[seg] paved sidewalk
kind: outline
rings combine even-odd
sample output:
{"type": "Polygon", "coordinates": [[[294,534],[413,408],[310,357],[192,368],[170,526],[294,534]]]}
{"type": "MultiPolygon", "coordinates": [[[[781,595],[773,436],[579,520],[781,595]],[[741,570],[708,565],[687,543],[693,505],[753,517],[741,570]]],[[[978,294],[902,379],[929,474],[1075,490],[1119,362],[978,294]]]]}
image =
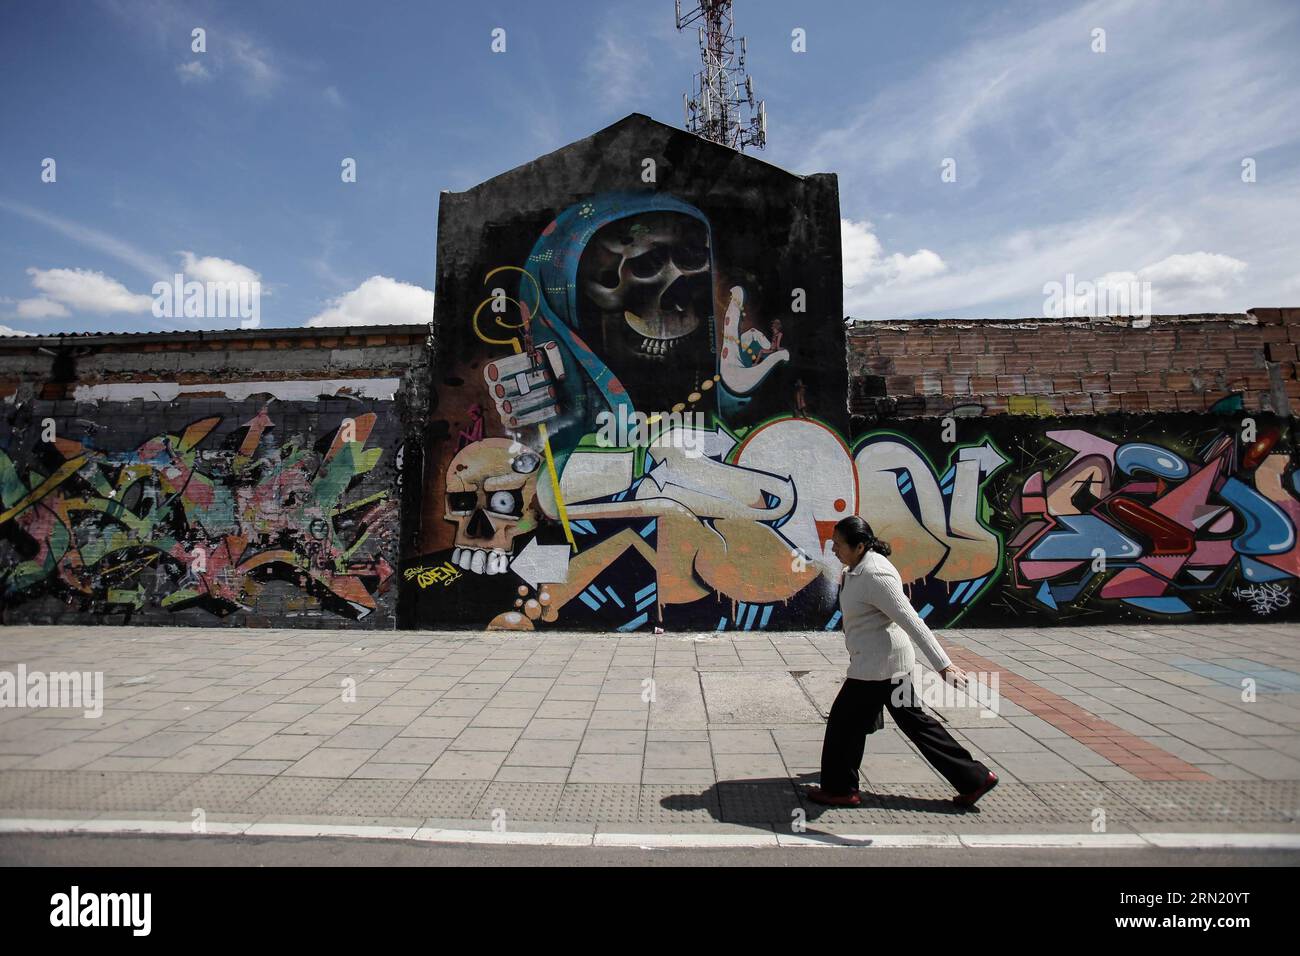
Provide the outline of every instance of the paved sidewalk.
{"type": "Polygon", "coordinates": [[[824,717],[842,677],[846,657],[839,633],[618,636],[293,630],[42,627],[0,627],[0,672],[104,671],[104,714],[92,720],[77,710],[0,708],[0,818],[73,821],[172,820],[187,827],[195,816],[242,831],[257,824],[358,825],[516,832],[632,833],[791,832],[793,820],[827,833],[981,834],[1300,833],[1300,625],[1209,625],[939,631],[952,659],[969,671],[998,672],[998,714],[965,701],[935,710],[959,739],[1004,781],[971,812],[953,808],[950,790],[891,723],[869,739],[863,772],[872,795],[861,809],[833,811],[802,803],[796,784],[816,781],[824,717]],[[1255,681],[1257,700],[1242,701],[1244,678],[1255,681]]]}

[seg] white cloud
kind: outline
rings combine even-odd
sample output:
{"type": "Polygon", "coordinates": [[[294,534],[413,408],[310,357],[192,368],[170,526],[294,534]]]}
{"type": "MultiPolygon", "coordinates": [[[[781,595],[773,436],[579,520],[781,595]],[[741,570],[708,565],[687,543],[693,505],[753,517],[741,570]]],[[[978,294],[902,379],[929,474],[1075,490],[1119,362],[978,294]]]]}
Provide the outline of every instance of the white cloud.
{"type": "Polygon", "coordinates": [[[38,333],[15,329],[4,325],[0,325],[0,336],[30,336],[38,333]]]}
{"type": "Polygon", "coordinates": [[[247,91],[256,95],[268,95],[280,80],[280,74],[271,61],[271,53],[269,47],[244,34],[236,34],[230,38],[230,51],[234,63],[242,75],[244,85],[247,91]]]}
{"type": "Polygon", "coordinates": [[[192,251],[181,251],[182,270],[188,280],[203,282],[226,283],[230,282],[247,283],[260,283],[261,277],[259,273],[248,267],[230,260],[212,256],[197,257],[192,251]]]}
{"type": "Polygon", "coordinates": [[[117,312],[138,313],[151,312],[153,298],[149,295],[132,293],[121,283],[99,272],[79,269],[48,269],[27,268],[27,272],[32,278],[32,285],[48,299],[77,311],[108,314],[117,312]]]}
{"type": "MultiPolygon", "coordinates": [[[[589,51],[582,66],[587,88],[593,95],[599,108],[606,114],[621,115],[632,110],[645,112],[650,91],[656,88],[659,78],[679,66],[695,63],[681,73],[682,82],[688,81],[691,71],[699,68],[695,46],[695,30],[693,26],[682,34],[677,31],[672,16],[664,16],[658,4],[630,4],[616,9],[610,4],[594,38],[585,45],[589,51]]],[[[675,114],[672,125],[679,125],[684,121],[675,114]]]]}
{"type": "Polygon", "coordinates": [[[870,222],[841,219],[843,280],[846,290],[854,289],[854,299],[860,301],[875,290],[897,284],[904,285],[930,278],[946,271],[947,266],[938,254],[928,249],[921,249],[909,255],[898,253],[886,254],[870,222]]]}
{"type": "Polygon", "coordinates": [[[172,271],[164,261],[141,250],[124,241],[95,229],[10,200],[0,198],[0,208],[16,214],[114,258],[149,276],[151,281],[170,276],[172,271]]]}
{"type": "Polygon", "coordinates": [[[845,313],[856,318],[891,319],[909,316],[968,318],[994,317],[999,311],[994,307],[1014,303],[1002,311],[1002,317],[1036,316],[1042,314],[1045,282],[1065,282],[1067,274],[1090,278],[1104,274],[1112,260],[1141,261],[1151,254],[1151,242],[1134,227],[1145,212],[1140,209],[1126,215],[1060,222],[1038,229],[1020,229],[1006,235],[992,237],[959,249],[959,258],[948,260],[949,269],[926,280],[872,287],[865,284],[845,289],[845,313]]]}
{"type": "Polygon", "coordinates": [[[208,80],[212,78],[211,74],[200,61],[192,61],[187,63],[177,65],[176,72],[182,83],[188,83],[208,80]]]}
{"type": "Polygon", "coordinates": [[[332,300],[326,309],[306,322],[306,326],[350,326],[410,323],[427,323],[432,320],[434,296],[432,292],[417,285],[407,283],[383,276],[375,275],[365,280],[359,287],[332,300]]]}
{"type": "Polygon", "coordinates": [[[1244,262],[1226,255],[1204,252],[1197,252],[1188,254],[1175,254],[1139,270],[1138,278],[1168,289],[1191,286],[1212,294],[1223,295],[1231,285],[1239,284],[1248,265],[1244,262]]]}
{"type": "MultiPolygon", "coordinates": [[[[983,318],[1041,315],[1045,283],[1075,279],[1151,282],[1154,312],[1234,311],[1295,301],[1300,219],[1276,213],[1300,204],[1300,171],[1293,160],[1300,137],[1300,61],[1290,54],[1300,15],[1294,4],[1260,2],[1245,19],[1227,5],[1208,5],[1193,19],[1168,0],[1100,0],[1026,15],[1016,7],[966,24],[956,41],[916,68],[873,85],[877,92],[825,122],[825,110],[800,113],[780,164],[799,170],[834,170],[839,176],[845,217],[889,222],[889,245],[908,250],[941,245],[944,270],[912,278],[900,262],[894,282],[881,281],[889,257],[864,236],[845,236],[846,314],[875,320],[918,316],[983,318]],[[1241,180],[1241,160],[1258,156],[1265,174],[1249,185],[1241,180]],[[1091,52],[1091,29],[1107,28],[1108,52],[1091,52]],[[941,182],[940,162],[957,158],[957,182],[941,182]]],[[[850,68],[845,85],[868,80],[850,68]]]]}
{"type": "Polygon", "coordinates": [[[1086,303],[1087,296],[1077,296],[1073,314],[1138,314],[1148,307],[1154,313],[1176,313],[1190,311],[1207,311],[1220,303],[1241,284],[1248,266],[1245,262],[1223,254],[1196,252],[1187,254],[1174,254],[1134,271],[1109,272],[1096,280],[1099,302],[1111,304],[1110,310],[1101,304],[1094,313],[1086,303]],[[1134,302],[1134,308],[1125,308],[1123,303],[1134,302]]]}
{"type": "Polygon", "coordinates": [[[346,104],[340,92],[335,86],[331,85],[326,87],[323,91],[323,95],[327,103],[336,108],[344,108],[346,104]]]}
{"type": "Polygon", "coordinates": [[[67,317],[71,312],[62,304],[49,298],[42,296],[38,297],[20,300],[16,305],[16,317],[26,319],[42,319],[56,317],[67,317]]]}
{"type": "Polygon", "coordinates": [[[171,0],[100,0],[100,4],[121,20],[132,35],[140,37],[169,61],[173,59],[178,37],[188,46],[192,29],[200,24],[207,30],[207,50],[195,60],[176,67],[176,74],[183,84],[211,78],[218,82],[236,80],[250,96],[264,97],[280,86],[287,73],[302,74],[310,67],[276,49],[259,35],[245,29],[216,8],[220,5],[205,4],[201,12],[192,5],[171,0]]]}
{"type": "Polygon", "coordinates": [[[648,52],[636,38],[607,29],[595,39],[592,51],[585,65],[585,72],[589,86],[604,109],[620,111],[634,104],[643,97],[648,78],[654,73],[648,52]]]}
{"type": "MultiPolygon", "coordinates": [[[[1050,16],[1034,21],[1010,12],[986,17],[963,44],[889,84],[830,128],[809,123],[801,168],[880,174],[900,171],[919,182],[937,182],[940,160],[956,157],[960,183],[970,184],[1011,149],[1018,180],[1056,189],[1119,165],[1129,172],[1128,185],[1141,191],[1143,174],[1183,176],[1191,165],[1219,157],[1226,145],[1236,166],[1243,143],[1258,152],[1293,140],[1300,127],[1286,44],[1277,41],[1294,27],[1295,12],[1283,4],[1261,5],[1250,18],[1241,18],[1227,5],[1188,19],[1169,1],[1098,0],[1051,10],[1050,16]],[[1101,54],[1090,51],[1091,30],[1102,22],[1107,26],[1109,50],[1101,54]]],[[[1113,189],[1099,198],[1115,202],[1113,189]]]]}

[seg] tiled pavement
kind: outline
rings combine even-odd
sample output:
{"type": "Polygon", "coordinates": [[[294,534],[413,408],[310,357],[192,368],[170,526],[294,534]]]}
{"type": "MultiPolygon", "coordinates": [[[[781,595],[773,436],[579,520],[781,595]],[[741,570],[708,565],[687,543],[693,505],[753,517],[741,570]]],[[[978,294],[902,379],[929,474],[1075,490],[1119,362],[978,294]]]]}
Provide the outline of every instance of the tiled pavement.
{"type": "Polygon", "coordinates": [[[843,636],[833,633],[750,633],[742,635],[545,635],[297,630],[19,627],[0,628],[0,671],[104,671],[104,715],[91,719],[74,710],[0,708],[0,817],[189,819],[200,808],[209,819],[487,825],[499,817],[524,826],[588,825],[699,831],[716,824],[787,827],[801,813],[817,828],[1095,832],[1101,811],[1109,828],[1300,832],[1300,625],[1206,625],[940,631],[953,659],[969,671],[997,672],[1001,699],[996,716],[969,704],[936,708],[954,735],[1004,780],[972,813],[950,804],[951,791],[887,718],[885,730],[870,737],[862,770],[872,795],[861,809],[827,811],[801,803],[795,783],[815,781],[825,715],[844,671],[843,636]],[[1242,680],[1255,681],[1257,698],[1243,702],[1242,680]]]}

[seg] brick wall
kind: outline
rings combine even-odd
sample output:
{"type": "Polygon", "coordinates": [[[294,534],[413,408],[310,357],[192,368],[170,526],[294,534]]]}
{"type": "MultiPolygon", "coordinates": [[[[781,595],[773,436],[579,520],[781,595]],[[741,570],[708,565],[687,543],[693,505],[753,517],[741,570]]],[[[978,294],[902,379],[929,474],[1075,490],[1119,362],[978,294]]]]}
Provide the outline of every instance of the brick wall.
{"type": "Polygon", "coordinates": [[[1233,408],[1289,414],[1300,405],[1300,383],[1297,379],[1297,346],[1300,342],[1300,309],[1260,309],[1245,313],[1154,316],[1144,328],[1125,318],[1003,321],[916,320],[904,322],[858,322],[849,327],[850,413],[868,420],[958,414],[1090,415],[1094,414],[1226,410],[1233,408]]]}

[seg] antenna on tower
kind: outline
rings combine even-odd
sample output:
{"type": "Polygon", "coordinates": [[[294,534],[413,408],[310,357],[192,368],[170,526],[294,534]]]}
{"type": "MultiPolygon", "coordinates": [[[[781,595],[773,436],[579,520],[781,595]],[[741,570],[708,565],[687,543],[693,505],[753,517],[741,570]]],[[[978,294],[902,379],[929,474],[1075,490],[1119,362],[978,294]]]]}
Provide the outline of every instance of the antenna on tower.
{"type": "Polygon", "coordinates": [[[697,33],[703,68],[693,79],[692,92],[684,97],[687,130],[703,138],[743,151],[746,146],[765,147],[768,121],[764,100],[755,103],[752,77],[745,73],[746,41],[741,36],[737,52],[733,29],[732,0],[700,0],[684,15],[681,0],[675,0],[676,26],[680,31],[696,21],[702,21],[697,33]]]}

